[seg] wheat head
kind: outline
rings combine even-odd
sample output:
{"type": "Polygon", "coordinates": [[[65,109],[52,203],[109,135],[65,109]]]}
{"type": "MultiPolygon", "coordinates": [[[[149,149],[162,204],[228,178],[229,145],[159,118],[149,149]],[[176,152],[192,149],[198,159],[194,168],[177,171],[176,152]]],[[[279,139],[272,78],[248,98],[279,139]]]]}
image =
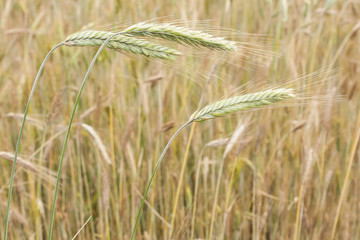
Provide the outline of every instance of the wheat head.
{"type": "Polygon", "coordinates": [[[181,27],[170,24],[139,23],[135,25],[131,26],[124,30],[124,32],[130,35],[152,37],[156,37],[161,38],[179,43],[186,44],[191,46],[200,47],[204,47],[216,50],[231,51],[237,51],[236,43],[232,41],[227,40],[221,37],[214,37],[213,35],[199,31],[190,29],[185,27],[181,27]]]}
{"type": "MultiPolygon", "coordinates": [[[[121,51],[144,55],[148,57],[171,60],[175,59],[177,55],[181,55],[181,53],[174,49],[156,44],[141,39],[137,39],[133,37],[121,35],[115,35],[106,45],[108,48],[121,51]]],[[[88,30],[86,31],[77,32],[68,36],[64,42],[64,45],[69,46],[101,46],[104,41],[116,33],[102,31],[88,30]]]]}
{"type": "Polygon", "coordinates": [[[290,88],[280,88],[276,89],[271,89],[254,93],[242,95],[222,100],[206,106],[198,111],[194,112],[190,117],[189,121],[193,121],[198,122],[203,121],[217,117],[223,116],[227,114],[246,109],[259,107],[263,106],[283,100],[288,99],[295,97],[294,90],[290,88]]]}

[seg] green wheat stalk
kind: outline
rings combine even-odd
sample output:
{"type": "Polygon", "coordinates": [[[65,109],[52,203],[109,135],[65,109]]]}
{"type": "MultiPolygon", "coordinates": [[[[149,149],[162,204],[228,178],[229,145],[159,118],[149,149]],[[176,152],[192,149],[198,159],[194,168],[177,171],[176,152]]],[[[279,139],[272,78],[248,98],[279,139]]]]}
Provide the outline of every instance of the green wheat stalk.
{"type": "MultiPolygon", "coordinates": [[[[20,148],[21,138],[26,119],[34,92],[39,79],[47,61],[52,53],[59,47],[64,45],[67,46],[74,46],[78,47],[87,46],[101,46],[101,51],[105,46],[111,49],[133,53],[155,58],[173,60],[176,56],[181,54],[181,53],[173,49],[156,44],[147,41],[125,36],[119,36],[124,33],[115,33],[94,31],[88,30],[90,31],[84,31],[72,34],[63,41],[52,48],[45,57],[38,71],[32,87],[24,113],[17,141],[11,173],[10,181],[7,204],[5,223],[4,240],[7,239],[8,233],[8,226],[10,214],[11,201],[17,158],[20,148]]],[[[50,227],[49,240],[51,237],[52,225],[54,214],[54,209],[52,209],[50,227]]],[[[66,141],[67,143],[68,132],[71,128],[68,128],[66,141]]],[[[57,179],[56,191],[57,193],[58,181],[57,179]]],[[[62,162],[63,157],[61,157],[61,166],[62,162]]]]}
{"type": "Polygon", "coordinates": [[[34,91],[43,69],[48,59],[53,52],[59,47],[63,45],[63,43],[59,43],[50,50],[44,59],[38,71],[31,90],[27,104],[25,110],[21,125],[15,150],[14,159],[11,172],[10,182],[8,196],[5,223],[4,240],[7,240],[8,230],[9,217],[10,209],[12,192],[13,188],[13,184],[15,173],[15,169],[17,161],[17,158],[20,147],[21,138],[24,126],[28,112],[30,104],[34,91]]]}
{"type": "Polygon", "coordinates": [[[89,66],[82,83],[75,101],[68,125],[64,142],[59,162],[57,177],[57,181],[55,186],[53,202],[52,206],[48,239],[51,239],[53,227],[53,223],[55,212],[55,208],[58,190],[59,181],[61,173],[63,161],[69,136],[72,123],[82,92],[91,70],[93,67],[101,51],[106,47],[117,50],[124,50],[133,53],[137,53],[149,57],[172,60],[173,59],[169,54],[177,55],[181,54],[175,50],[145,41],[137,41],[136,39],[122,36],[123,32],[115,33],[107,33],[95,31],[84,31],[70,35],[65,41],[68,46],[100,46],[100,47],[93,58],[89,66]],[[128,45],[124,47],[124,39],[129,40],[127,43],[128,45]]]}
{"type": "Polygon", "coordinates": [[[149,42],[145,40],[139,39],[129,36],[123,34],[128,34],[140,36],[147,36],[158,37],[192,46],[203,46],[211,49],[236,51],[235,42],[229,41],[222,38],[217,38],[209,34],[198,31],[193,31],[189,29],[181,27],[177,27],[169,24],[138,24],[121,32],[116,33],[90,30],[78,32],[70,35],[62,42],[51,49],[44,59],[42,64],[39,69],[32,87],[25,110],[19,133],[11,174],[8,198],[5,225],[4,239],[7,239],[8,231],[8,226],[12,191],[17,157],[20,147],[21,137],[32,97],[41,74],[48,59],[55,49],[63,45],[73,47],[100,46],[91,63],[84,78],[78,93],[70,119],[64,142],[59,164],[57,182],[55,188],[53,203],[51,212],[50,227],[48,238],[51,239],[52,234],[54,214],[59,181],[64,155],[74,115],[84,86],[91,70],[100,52],[106,47],[115,50],[143,55],[147,57],[169,60],[173,60],[181,53],[174,49],[149,42]]]}
{"type": "Polygon", "coordinates": [[[212,104],[208,105],[201,109],[195,112],[190,116],[189,120],[178,129],[171,138],[165,147],[157,162],[153,171],[150,179],[148,183],[140,205],[130,239],[132,240],[135,235],[136,229],[145,200],[156,173],[160,165],[160,164],[172,142],[182,129],[194,122],[200,122],[218,117],[226,116],[227,115],[238,111],[250,109],[254,109],[278,102],[283,100],[290,99],[295,97],[294,90],[290,88],[280,88],[276,89],[271,89],[264,91],[257,92],[249,94],[241,95],[226,99],[218,101],[212,104]]]}
{"type": "MultiPolygon", "coordinates": [[[[181,53],[175,50],[145,41],[123,35],[125,31],[117,33],[113,33],[96,31],[83,31],[70,35],[65,41],[65,45],[70,46],[100,46],[91,63],[84,78],[76,99],[70,119],[63,146],[59,163],[57,181],[55,189],[51,215],[49,237],[50,240],[52,232],[58,186],[58,182],[61,174],[61,170],[64,156],[73,119],[82,91],[91,70],[98,56],[105,46],[106,47],[117,50],[122,50],[147,56],[156,58],[173,60],[175,55],[180,55],[181,53]],[[126,46],[124,46],[124,41],[126,41],[126,46]]],[[[229,41],[222,44],[228,44],[228,48],[231,49],[232,42],[229,41]]],[[[218,42],[218,39],[213,40],[218,42]]]]}

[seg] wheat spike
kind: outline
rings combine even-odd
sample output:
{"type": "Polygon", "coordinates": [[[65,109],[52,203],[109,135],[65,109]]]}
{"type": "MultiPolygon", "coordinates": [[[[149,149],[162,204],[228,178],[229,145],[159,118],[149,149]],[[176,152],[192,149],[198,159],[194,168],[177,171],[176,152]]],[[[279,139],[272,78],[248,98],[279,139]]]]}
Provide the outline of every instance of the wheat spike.
{"type": "Polygon", "coordinates": [[[293,89],[280,88],[278,89],[272,89],[265,91],[248,94],[235,97],[219,101],[213,104],[207,106],[200,110],[195,112],[186,123],[179,128],[174,134],[168,142],[158,160],[156,164],[150,179],[148,183],[138,211],[135,223],[132,232],[130,239],[134,239],[136,229],[144,203],[152,182],[161,162],[170,146],[170,145],[179,133],[180,131],[193,122],[198,122],[213,118],[244,109],[246,109],[265,105],[286,99],[296,97],[293,93],[293,89]]]}
{"type": "MultiPolygon", "coordinates": [[[[121,35],[116,35],[105,45],[111,49],[129,52],[132,53],[144,55],[150,57],[170,60],[174,60],[177,55],[181,55],[181,53],[174,49],[156,44],[141,39],[137,39],[133,37],[121,35]]],[[[86,31],[77,32],[68,36],[64,42],[64,45],[69,46],[101,46],[104,41],[116,33],[100,31],[88,30],[86,31]]]]}
{"type": "Polygon", "coordinates": [[[248,94],[238,96],[222,100],[206,106],[198,111],[194,112],[188,121],[193,121],[198,122],[203,121],[217,117],[221,116],[241,110],[263,106],[283,100],[295,97],[293,89],[285,88],[281,88],[277,89],[271,89],[264,91],[248,94]]]}
{"type": "Polygon", "coordinates": [[[217,50],[230,51],[237,51],[236,43],[232,41],[227,40],[221,37],[214,37],[213,35],[184,27],[175,26],[171,24],[164,24],[144,23],[140,23],[135,25],[131,26],[124,30],[124,32],[130,35],[152,37],[157,37],[172,41],[197,47],[204,47],[217,50]]]}

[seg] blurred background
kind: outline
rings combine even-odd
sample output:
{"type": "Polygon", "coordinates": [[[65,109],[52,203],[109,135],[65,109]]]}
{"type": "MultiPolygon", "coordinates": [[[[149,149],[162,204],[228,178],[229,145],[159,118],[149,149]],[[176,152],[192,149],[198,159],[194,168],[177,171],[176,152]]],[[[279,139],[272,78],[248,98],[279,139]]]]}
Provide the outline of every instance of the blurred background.
{"type": "MultiPolygon", "coordinates": [[[[184,51],[185,55],[171,64],[106,50],[100,56],[85,87],[74,121],[65,157],[57,202],[53,239],[71,239],[83,225],[77,239],[129,239],[140,201],[157,159],[175,130],[180,127],[199,106],[216,101],[246,83],[269,84],[327,68],[338,69],[314,77],[314,82],[326,78],[326,101],[319,104],[311,101],[295,106],[241,113],[193,125],[183,130],[175,140],[161,165],[148,195],[136,234],[137,239],[360,239],[360,157],[357,145],[360,123],[360,95],[358,89],[360,66],[360,2],[355,0],[333,1],[310,0],[206,1],[121,0],[105,1],[96,0],[62,1],[4,0],[0,3],[0,220],[0,234],[4,233],[6,204],[13,156],[23,113],[37,70],[48,51],[72,33],[87,28],[115,31],[143,21],[173,22],[240,42],[241,52],[233,55],[168,44],[184,51]]],[[[67,125],[78,89],[96,48],[70,48],[64,46],[55,51],[45,68],[32,102],[23,135],[16,171],[9,226],[9,239],[45,239],[49,230],[50,212],[58,163],[67,125]]],[[[303,91],[315,95],[320,89],[304,83],[303,91]]],[[[243,89],[253,91],[258,90],[249,84],[243,89]]]]}

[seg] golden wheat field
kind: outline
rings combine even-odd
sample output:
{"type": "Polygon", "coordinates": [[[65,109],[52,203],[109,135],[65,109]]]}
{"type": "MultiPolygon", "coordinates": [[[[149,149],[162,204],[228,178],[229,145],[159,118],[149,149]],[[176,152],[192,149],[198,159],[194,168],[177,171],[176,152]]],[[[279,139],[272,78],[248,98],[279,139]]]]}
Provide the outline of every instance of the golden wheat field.
{"type": "Polygon", "coordinates": [[[81,0],[77,1],[1,0],[0,5],[0,232],[2,239],[272,239],[360,239],[360,153],[358,144],[360,136],[360,2],[356,0],[247,0],[192,0],[176,1],[154,0],[81,0]],[[51,53],[36,86],[20,140],[20,148],[14,165],[16,146],[26,107],[36,75],[45,56],[57,43],[65,43],[51,53]],[[120,35],[106,40],[111,34],[127,30],[135,32],[133,25],[144,22],[172,30],[172,36],[152,32],[120,35]],[[72,125],[68,126],[81,84],[101,44],[105,44],[90,72],[74,113],[72,125]],[[180,131],[164,154],[156,174],[152,174],[165,147],[175,132],[189,120],[189,124],[180,131]],[[260,98],[267,94],[278,98],[234,106],[233,102],[260,98]],[[75,32],[96,30],[97,39],[81,38],[75,32]],[[147,186],[149,191],[143,203],[142,212],[138,215],[147,186]],[[67,128],[70,132],[65,148],[66,137],[67,128]],[[199,37],[210,38],[207,42],[199,37]]]}

